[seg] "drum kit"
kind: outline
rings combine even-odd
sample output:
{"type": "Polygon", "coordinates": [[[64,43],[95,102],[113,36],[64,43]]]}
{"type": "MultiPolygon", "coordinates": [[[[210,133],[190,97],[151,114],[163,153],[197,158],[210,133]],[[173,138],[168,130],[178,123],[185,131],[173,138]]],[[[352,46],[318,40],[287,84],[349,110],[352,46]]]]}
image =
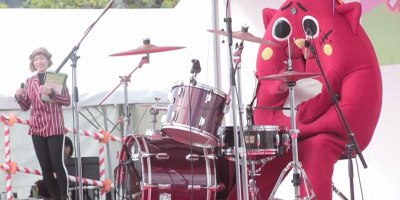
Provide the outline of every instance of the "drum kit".
{"type": "MultiPolygon", "coordinates": [[[[235,166],[235,157],[242,153],[238,150],[242,145],[245,149],[244,154],[247,158],[246,162],[251,168],[245,176],[253,177],[247,184],[252,193],[251,198],[258,199],[258,189],[253,178],[267,162],[287,152],[292,148],[294,160],[287,167],[293,167],[296,174],[300,171],[305,174],[299,163],[297,155],[297,141],[293,134],[297,134],[294,118],[290,128],[277,125],[264,125],[256,126],[249,124],[237,133],[245,138],[236,144],[234,126],[222,126],[223,119],[230,102],[228,95],[216,88],[195,81],[185,82],[176,82],[172,87],[170,103],[167,108],[158,105],[158,98],[156,98],[156,104],[150,108],[152,127],[143,135],[136,135],[128,134],[129,116],[125,116],[124,125],[124,138],[122,148],[119,154],[119,163],[114,172],[116,194],[123,199],[169,200],[174,199],[184,200],[188,199],[205,200],[226,199],[230,191],[235,184],[235,175],[233,167],[235,166]],[[161,110],[166,111],[165,117],[160,129],[157,128],[157,116],[161,110]]],[[[112,54],[111,56],[126,56],[144,54],[140,63],[128,76],[121,78],[121,82],[102,102],[121,84],[125,84],[125,98],[127,95],[127,84],[132,73],[144,64],[149,63],[149,54],[181,49],[185,47],[173,46],[167,46],[161,47],[151,44],[149,39],[145,39],[142,46],[135,49],[112,54]]],[[[279,80],[287,83],[291,92],[289,97],[294,99],[292,89],[298,80],[315,77],[319,75],[309,73],[295,72],[290,69],[284,73],[259,78],[259,80],[279,80]]],[[[232,37],[240,40],[271,45],[278,45],[270,41],[266,41],[249,33],[246,28],[238,32],[233,32],[232,37]]],[[[214,34],[226,36],[227,32],[215,30],[207,30],[214,34]]],[[[126,97],[125,115],[129,115],[129,108],[126,97]]],[[[295,185],[296,196],[298,193],[298,185],[295,185]]],[[[293,105],[290,112],[294,112],[293,105]]]]}

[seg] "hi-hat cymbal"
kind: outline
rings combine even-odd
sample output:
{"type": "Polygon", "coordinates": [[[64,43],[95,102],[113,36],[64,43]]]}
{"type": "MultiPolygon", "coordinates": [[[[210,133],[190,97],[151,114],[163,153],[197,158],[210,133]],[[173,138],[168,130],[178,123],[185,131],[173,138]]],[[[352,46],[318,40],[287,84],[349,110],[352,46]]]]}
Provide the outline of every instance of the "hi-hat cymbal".
{"type": "Polygon", "coordinates": [[[174,46],[164,46],[160,47],[149,43],[151,42],[146,40],[143,42],[144,44],[135,49],[112,54],[109,56],[124,56],[141,54],[145,54],[161,52],[167,51],[181,49],[186,47],[174,46]]]}
{"type": "MultiPolygon", "coordinates": [[[[248,32],[248,27],[242,27],[242,29],[241,31],[237,31],[232,33],[232,38],[241,39],[241,40],[253,42],[257,43],[270,45],[279,46],[277,43],[257,37],[252,34],[248,32]]],[[[219,35],[227,36],[229,34],[225,31],[219,30],[206,30],[209,32],[219,35]]]]}
{"type": "Polygon", "coordinates": [[[312,78],[320,76],[321,74],[312,73],[304,72],[289,71],[285,71],[284,73],[277,74],[261,77],[260,76],[259,80],[278,80],[283,81],[289,83],[293,82],[297,82],[299,80],[308,78],[312,78]]]}

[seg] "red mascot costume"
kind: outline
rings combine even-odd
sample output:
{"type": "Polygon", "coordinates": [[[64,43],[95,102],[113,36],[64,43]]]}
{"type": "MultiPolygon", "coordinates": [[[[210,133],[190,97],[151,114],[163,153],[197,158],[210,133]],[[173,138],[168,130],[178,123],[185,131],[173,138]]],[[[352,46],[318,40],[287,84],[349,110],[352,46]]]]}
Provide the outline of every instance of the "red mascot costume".
{"type": "MultiPolygon", "coordinates": [[[[291,60],[294,71],[320,74],[322,73],[315,58],[318,56],[323,70],[341,109],[362,151],[366,148],[372,137],[380,115],[382,99],[382,81],[378,61],[372,45],[367,35],[359,23],[361,14],[361,6],[359,2],[346,3],[334,2],[330,0],[288,0],[277,10],[267,8],[263,10],[263,18],[266,31],[263,39],[276,42],[279,46],[260,44],[257,60],[257,75],[260,79],[267,76],[284,73],[288,69],[287,61],[291,60]],[[316,51],[313,55],[309,49],[298,44],[307,40],[316,51]]],[[[350,140],[347,132],[341,122],[327,85],[322,76],[299,80],[294,88],[296,111],[296,124],[299,131],[298,140],[298,150],[299,160],[310,181],[317,198],[323,200],[332,199],[332,191],[331,187],[334,165],[346,150],[346,145],[350,140]]],[[[256,94],[257,102],[254,112],[254,125],[277,125],[291,128],[290,119],[290,112],[282,108],[288,107],[288,86],[284,81],[274,80],[260,80],[256,94]]],[[[266,163],[256,180],[261,199],[267,199],[273,190],[283,169],[292,161],[292,153],[288,152],[266,163]]],[[[230,194],[228,199],[236,199],[236,188],[230,194]]],[[[304,185],[301,184],[301,197],[306,196],[304,192],[304,185]]]]}

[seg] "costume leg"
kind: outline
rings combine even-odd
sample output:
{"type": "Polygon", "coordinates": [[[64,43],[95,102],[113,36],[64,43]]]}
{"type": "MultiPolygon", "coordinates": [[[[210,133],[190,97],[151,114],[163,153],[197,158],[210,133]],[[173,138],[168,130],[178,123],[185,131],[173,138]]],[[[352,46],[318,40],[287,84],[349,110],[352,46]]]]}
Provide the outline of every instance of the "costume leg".
{"type": "MultiPolygon", "coordinates": [[[[330,134],[321,134],[308,138],[299,142],[299,159],[311,183],[313,189],[318,199],[332,199],[332,177],[334,169],[334,165],[339,159],[344,149],[344,143],[332,135],[330,134]]],[[[302,194],[305,194],[304,185],[302,185],[302,194]]]]}
{"type": "MultiPolygon", "coordinates": [[[[299,159],[306,174],[318,199],[327,200],[332,198],[332,191],[331,187],[333,170],[334,165],[339,158],[344,148],[343,142],[338,142],[336,138],[331,136],[328,134],[320,134],[313,137],[298,141],[299,159]]],[[[282,156],[274,159],[270,161],[264,166],[256,180],[260,193],[262,199],[268,199],[277,182],[279,177],[283,170],[292,160],[292,154],[291,150],[282,156]]],[[[236,196],[236,187],[234,187],[228,197],[229,200],[237,199],[236,196]]],[[[305,189],[302,181],[301,193],[305,197],[305,189]]],[[[288,178],[293,179],[290,175],[288,178]]]]}

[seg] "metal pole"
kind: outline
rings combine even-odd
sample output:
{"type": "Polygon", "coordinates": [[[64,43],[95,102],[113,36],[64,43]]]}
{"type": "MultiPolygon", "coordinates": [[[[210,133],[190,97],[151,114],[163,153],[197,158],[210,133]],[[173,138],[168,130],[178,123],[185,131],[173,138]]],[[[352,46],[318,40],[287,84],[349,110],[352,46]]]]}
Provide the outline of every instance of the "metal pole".
{"type": "MultiPolygon", "coordinates": [[[[214,74],[214,78],[215,88],[221,90],[221,64],[220,41],[219,36],[215,34],[213,34],[213,39],[214,65],[214,69],[215,73],[214,74]]],[[[212,30],[218,30],[219,28],[219,7],[218,2],[220,1],[211,0],[212,6],[212,30]]]]}
{"type": "MultiPolygon", "coordinates": [[[[109,178],[113,181],[113,177],[111,161],[111,156],[109,143],[106,144],[107,155],[108,173],[109,178]]],[[[104,106],[102,106],[103,113],[104,117],[104,128],[107,132],[108,131],[107,112],[107,108],[104,106]]],[[[115,199],[114,194],[114,190],[111,190],[111,200],[113,200],[115,199]]]]}

